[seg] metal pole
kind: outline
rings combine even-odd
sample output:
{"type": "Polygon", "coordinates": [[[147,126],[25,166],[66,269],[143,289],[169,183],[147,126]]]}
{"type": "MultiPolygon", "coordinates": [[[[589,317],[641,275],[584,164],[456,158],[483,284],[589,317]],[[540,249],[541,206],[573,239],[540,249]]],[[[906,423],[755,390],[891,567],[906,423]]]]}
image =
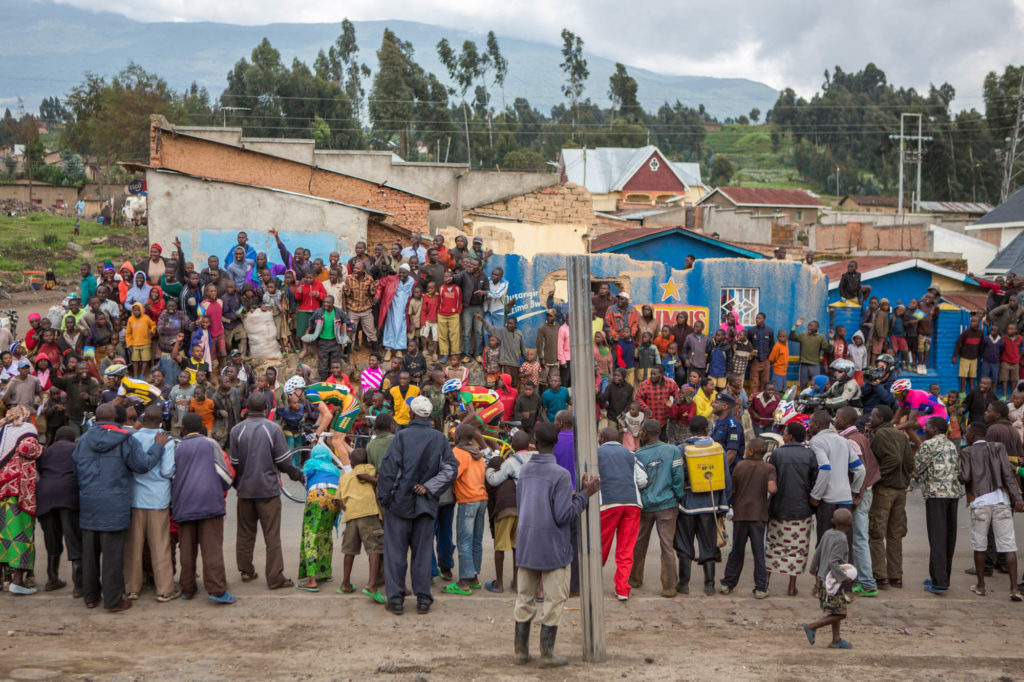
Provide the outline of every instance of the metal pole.
{"type": "MultiPolygon", "coordinates": [[[[593,476],[598,474],[596,430],[595,375],[591,329],[592,311],[589,257],[584,255],[566,256],[568,292],[570,313],[569,317],[572,391],[575,421],[575,465],[578,489],[583,471],[593,476]]],[[[581,584],[581,605],[583,636],[583,661],[602,662],[606,657],[605,627],[604,622],[599,504],[597,500],[591,500],[580,521],[579,561],[581,584]]]]}
{"type": "Polygon", "coordinates": [[[923,156],[922,157],[923,131],[923,114],[917,114],[918,120],[918,124],[917,143],[918,147],[917,152],[917,165],[916,192],[914,206],[916,212],[920,212],[921,190],[921,179],[923,156]]]}
{"type": "Polygon", "coordinates": [[[900,123],[900,139],[899,162],[899,180],[898,203],[898,213],[903,214],[903,194],[904,172],[904,120],[905,114],[901,114],[900,123]]]}

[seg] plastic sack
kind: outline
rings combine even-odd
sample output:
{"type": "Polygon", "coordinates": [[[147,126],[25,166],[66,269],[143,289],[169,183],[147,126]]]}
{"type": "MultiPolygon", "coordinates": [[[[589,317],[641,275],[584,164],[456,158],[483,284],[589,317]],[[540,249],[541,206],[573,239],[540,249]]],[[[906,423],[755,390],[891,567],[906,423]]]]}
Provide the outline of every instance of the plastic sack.
{"type": "Polygon", "coordinates": [[[272,359],[281,357],[281,350],[277,340],[277,332],[272,312],[255,309],[243,317],[243,325],[248,338],[249,354],[252,358],[261,359],[272,359]]]}

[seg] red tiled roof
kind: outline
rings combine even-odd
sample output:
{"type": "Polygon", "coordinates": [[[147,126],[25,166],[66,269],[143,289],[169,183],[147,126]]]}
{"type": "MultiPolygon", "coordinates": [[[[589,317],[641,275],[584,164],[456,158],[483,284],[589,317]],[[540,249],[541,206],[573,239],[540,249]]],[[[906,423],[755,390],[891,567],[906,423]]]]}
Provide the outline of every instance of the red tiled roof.
{"type": "Polygon", "coordinates": [[[899,262],[913,259],[906,256],[865,256],[852,259],[848,259],[821,266],[821,271],[828,277],[830,281],[837,281],[846,272],[849,260],[856,260],[858,264],[858,271],[863,275],[874,270],[899,262]]]}
{"type": "Polygon", "coordinates": [[[716,189],[737,205],[788,206],[804,206],[825,207],[824,203],[804,189],[782,189],[726,186],[721,186],[716,189]]]}

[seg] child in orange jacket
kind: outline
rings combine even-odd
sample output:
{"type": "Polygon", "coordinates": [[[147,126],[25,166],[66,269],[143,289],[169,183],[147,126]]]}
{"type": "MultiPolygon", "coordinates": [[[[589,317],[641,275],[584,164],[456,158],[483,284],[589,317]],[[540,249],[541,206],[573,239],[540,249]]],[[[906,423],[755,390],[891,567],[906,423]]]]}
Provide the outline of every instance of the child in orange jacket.
{"type": "Polygon", "coordinates": [[[151,361],[151,346],[152,340],[156,335],[156,324],[149,316],[144,314],[144,306],[137,302],[132,305],[132,313],[125,324],[126,337],[125,341],[133,368],[133,376],[143,377],[148,374],[151,361]]]}

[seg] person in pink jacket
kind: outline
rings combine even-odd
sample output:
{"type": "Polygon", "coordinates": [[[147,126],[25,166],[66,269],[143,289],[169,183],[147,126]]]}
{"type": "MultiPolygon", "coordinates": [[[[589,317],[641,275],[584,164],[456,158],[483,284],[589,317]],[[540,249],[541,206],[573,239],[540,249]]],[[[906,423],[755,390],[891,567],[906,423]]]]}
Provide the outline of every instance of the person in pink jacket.
{"type": "Polygon", "coordinates": [[[568,325],[569,319],[566,315],[564,322],[559,328],[557,340],[557,355],[560,371],[560,377],[562,381],[562,386],[571,387],[570,362],[570,348],[569,327],[568,325]]]}

